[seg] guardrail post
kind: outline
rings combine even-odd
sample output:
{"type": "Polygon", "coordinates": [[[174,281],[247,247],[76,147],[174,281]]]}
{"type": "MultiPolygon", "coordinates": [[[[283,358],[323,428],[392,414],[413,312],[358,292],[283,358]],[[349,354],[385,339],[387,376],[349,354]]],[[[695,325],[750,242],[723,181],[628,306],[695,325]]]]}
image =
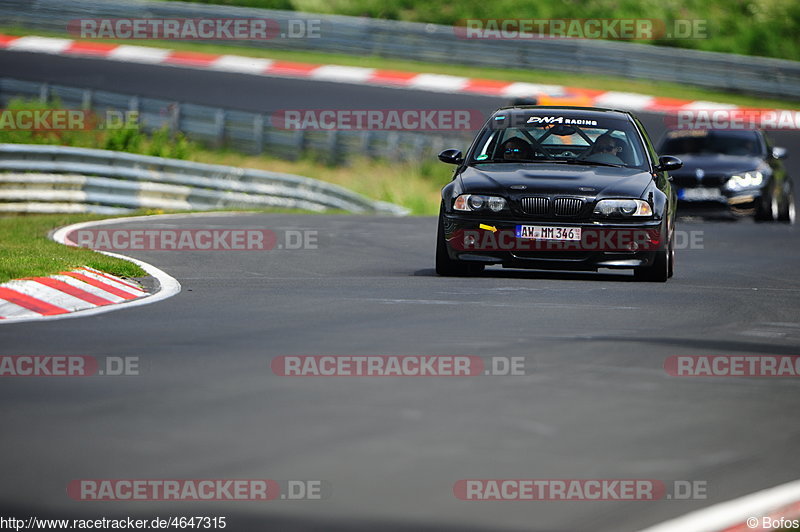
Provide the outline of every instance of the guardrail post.
{"type": "Polygon", "coordinates": [[[419,135],[414,138],[413,146],[413,150],[416,155],[421,158],[425,151],[425,148],[428,143],[426,137],[422,135],[419,135]]]}
{"type": "Polygon", "coordinates": [[[264,116],[261,114],[255,114],[253,120],[253,135],[254,141],[255,153],[259,154],[263,153],[264,147],[264,116]]]}
{"type": "Polygon", "coordinates": [[[49,84],[45,82],[41,86],[39,92],[39,100],[43,103],[47,103],[49,99],[50,95],[50,88],[49,84]]]}
{"type": "Polygon", "coordinates": [[[179,102],[175,102],[170,105],[170,116],[169,127],[171,132],[173,136],[181,131],[180,125],[181,113],[181,105],[179,102]]]}
{"type": "Polygon", "coordinates": [[[393,131],[389,133],[387,137],[387,141],[385,157],[389,160],[393,155],[398,153],[400,148],[400,141],[398,133],[393,131]]]}
{"type": "Polygon", "coordinates": [[[307,141],[306,134],[306,130],[301,129],[297,129],[293,135],[292,139],[294,147],[294,153],[290,154],[289,159],[294,160],[298,159],[305,152],[307,141]]]}
{"type": "Polygon", "coordinates": [[[437,154],[445,149],[447,149],[444,145],[444,140],[440,137],[436,136],[429,145],[431,150],[432,150],[433,154],[437,154]]]}
{"type": "Polygon", "coordinates": [[[330,163],[335,165],[339,163],[341,159],[340,155],[340,148],[339,144],[340,138],[339,131],[335,129],[328,132],[328,136],[326,148],[327,148],[327,158],[330,163]]]}
{"type": "Polygon", "coordinates": [[[92,89],[84,89],[82,92],[82,101],[81,108],[84,110],[91,110],[92,107],[93,93],[92,89]]]}
{"type": "Polygon", "coordinates": [[[221,147],[224,143],[225,125],[225,120],[226,114],[224,109],[218,109],[215,113],[214,120],[214,124],[215,138],[214,142],[217,148],[221,147]]]}
{"type": "Polygon", "coordinates": [[[370,152],[372,137],[372,132],[369,130],[360,132],[360,140],[359,144],[360,152],[368,157],[370,152]]]}

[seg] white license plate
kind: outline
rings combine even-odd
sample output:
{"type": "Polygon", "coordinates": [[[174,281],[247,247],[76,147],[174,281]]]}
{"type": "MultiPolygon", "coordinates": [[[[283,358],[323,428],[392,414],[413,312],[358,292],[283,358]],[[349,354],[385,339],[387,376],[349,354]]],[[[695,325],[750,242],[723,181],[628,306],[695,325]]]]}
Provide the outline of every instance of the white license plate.
{"type": "Polygon", "coordinates": [[[570,241],[577,241],[581,239],[581,228],[575,227],[551,226],[518,225],[516,228],[516,238],[529,239],[553,240],[570,241]]]}
{"type": "Polygon", "coordinates": [[[714,201],[725,200],[725,197],[718,188],[707,188],[701,187],[699,188],[690,188],[682,189],[679,194],[679,199],[686,201],[714,201]]]}

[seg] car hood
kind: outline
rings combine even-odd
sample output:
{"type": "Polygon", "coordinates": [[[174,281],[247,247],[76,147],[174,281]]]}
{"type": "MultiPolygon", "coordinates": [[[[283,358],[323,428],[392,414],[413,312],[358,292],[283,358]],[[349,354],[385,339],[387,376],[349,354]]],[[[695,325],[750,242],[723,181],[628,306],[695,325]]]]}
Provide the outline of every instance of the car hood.
{"type": "Polygon", "coordinates": [[[715,154],[711,155],[675,155],[683,161],[683,166],[680,170],[669,172],[675,176],[688,175],[694,175],[698,169],[702,169],[706,174],[719,174],[730,175],[734,173],[753,170],[758,168],[763,165],[762,159],[758,157],[746,156],[734,156],[728,155],[715,154]]]}
{"type": "Polygon", "coordinates": [[[492,192],[553,195],[575,195],[601,197],[641,197],[653,178],[652,174],[635,168],[624,168],[597,166],[538,163],[522,164],[498,163],[467,167],[460,175],[463,192],[492,192]]]}

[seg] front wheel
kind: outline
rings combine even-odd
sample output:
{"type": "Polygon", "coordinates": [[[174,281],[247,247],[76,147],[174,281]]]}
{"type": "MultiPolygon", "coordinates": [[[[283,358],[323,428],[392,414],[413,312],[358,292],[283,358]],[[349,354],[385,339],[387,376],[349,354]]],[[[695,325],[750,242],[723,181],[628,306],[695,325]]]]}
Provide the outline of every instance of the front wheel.
{"type": "Polygon", "coordinates": [[[796,208],[793,187],[790,186],[784,196],[784,202],[781,208],[778,220],[783,223],[794,224],[796,217],[796,208]]]}
{"type": "Polygon", "coordinates": [[[775,190],[770,190],[768,197],[762,198],[757,205],[754,217],[755,221],[760,222],[773,222],[779,220],[780,210],[780,205],[775,190]]]}
{"type": "Polygon", "coordinates": [[[670,237],[669,253],[668,251],[669,256],[668,275],[669,279],[673,277],[675,268],[675,256],[674,239],[670,237]]]}
{"type": "Polygon", "coordinates": [[[476,275],[480,273],[484,270],[484,265],[468,263],[451,259],[448,253],[446,246],[443,215],[440,212],[438,224],[436,252],[436,261],[435,265],[436,273],[441,276],[461,276],[476,275]]]}
{"type": "Polygon", "coordinates": [[[674,252],[672,235],[671,235],[666,249],[657,251],[655,259],[652,265],[634,269],[634,277],[636,281],[655,282],[666,282],[674,273],[674,252]]]}

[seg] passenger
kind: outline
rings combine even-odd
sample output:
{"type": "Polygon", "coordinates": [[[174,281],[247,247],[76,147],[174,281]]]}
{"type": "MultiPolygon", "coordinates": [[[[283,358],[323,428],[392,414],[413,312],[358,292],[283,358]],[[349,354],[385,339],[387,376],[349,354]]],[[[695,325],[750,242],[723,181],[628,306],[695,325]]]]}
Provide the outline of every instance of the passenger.
{"type": "Polygon", "coordinates": [[[601,135],[596,141],[592,148],[592,154],[585,158],[586,161],[597,162],[611,164],[624,165],[624,161],[617,155],[622,151],[622,147],[617,140],[609,135],[601,135]]]}
{"type": "Polygon", "coordinates": [[[533,150],[528,142],[518,137],[513,137],[502,144],[502,155],[504,160],[525,161],[529,161],[533,159],[533,150]]]}

